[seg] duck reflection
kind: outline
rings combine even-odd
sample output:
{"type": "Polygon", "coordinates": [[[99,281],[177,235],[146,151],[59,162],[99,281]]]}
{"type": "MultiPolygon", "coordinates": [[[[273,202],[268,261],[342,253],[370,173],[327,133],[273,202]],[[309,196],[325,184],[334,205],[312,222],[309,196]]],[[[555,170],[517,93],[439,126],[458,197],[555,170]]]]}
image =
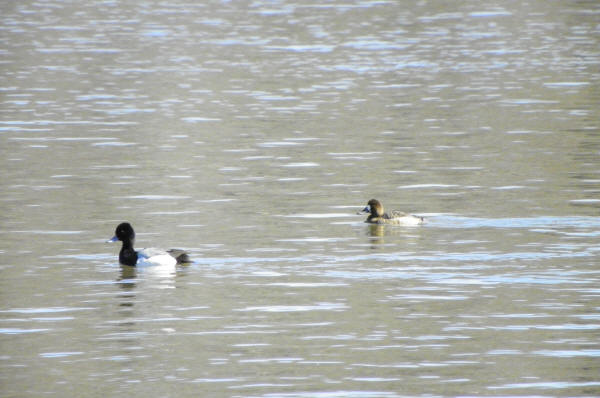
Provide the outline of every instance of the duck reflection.
{"type": "Polygon", "coordinates": [[[373,248],[382,247],[387,243],[392,244],[398,243],[398,237],[402,237],[402,242],[414,242],[420,238],[420,234],[412,228],[402,228],[394,227],[378,224],[369,224],[366,233],[373,248]]]}
{"type": "Polygon", "coordinates": [[[374,242],[378,244],[380,240],[382,244],[384,242],[383,238],[385,235],[385,227],[384,225],[374,224],[369,224],[368,233],[369,236],[377,239],[373,239],[374,242]]]}
{"type": "Polygon", "coordinates": [[[117,280],[118,284],[122,291],[118,296],[119,300],[118,306],[123,309],[128,308],[134,307],[135,297],[136,297],[135,290],[137,285],[136,280],[137,270],[135,267],[125,266],[121,266],[121,272],[120,276],[117,280]]]}
{"type": "Polygon", "coordinates": [[[122,285],[129,285],[131,284],[135,286],[135,279],[137,275],[137,269],[136,267],[121,265],[121,271],[120,276],[118,280],[122,285]]]}

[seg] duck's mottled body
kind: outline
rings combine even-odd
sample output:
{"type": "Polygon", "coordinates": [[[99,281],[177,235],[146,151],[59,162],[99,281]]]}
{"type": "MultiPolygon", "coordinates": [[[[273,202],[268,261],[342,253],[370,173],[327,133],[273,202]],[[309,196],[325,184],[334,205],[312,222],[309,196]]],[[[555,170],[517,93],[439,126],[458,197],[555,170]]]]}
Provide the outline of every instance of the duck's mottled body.
{"type": "Polygon", "coordinates": [[[414,215],[395,210],[386,213],[381,203],[375,199],[371,199],[363,210],[362,212],[369,213],[369,215],[365,222],[375,224],[405,225],[418,225],[424,223],[424,218],[419,216],[414,215]]]}

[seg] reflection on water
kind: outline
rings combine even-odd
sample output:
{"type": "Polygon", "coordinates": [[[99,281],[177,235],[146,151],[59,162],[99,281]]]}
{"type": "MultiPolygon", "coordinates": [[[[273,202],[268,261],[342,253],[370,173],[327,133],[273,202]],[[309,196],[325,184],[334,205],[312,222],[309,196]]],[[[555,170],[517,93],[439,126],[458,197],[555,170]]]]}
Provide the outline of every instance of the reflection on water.
{"type": "Polygon", "coordinates": [[[370,238],[369,241],[370,247],[374,249],[387,244],[390,248],[396,246],[397,242],[400,241],[406,246],[417,245],[421,235],[419,228],[423,226],[390,226],[375,224],[369,224],[364,227],[360,225],[360,230],[367,229],[367,234],[370,238]]]}
{"type": "MultiPolygon", "coordinates": [[[[383,243],[383,240],[377,239],[379,238],[383,238],[386,230],[385,226],[381,225],[374,224],[370,224],[368,227],[369,232],[369,236],[375,238],[374,241],[383,243]]],[[[391,231],[399,231],[399,228],[394,228],[388,227],[387,229],[388,233],[391,231]]]]}
{"type": "Polygon", "coordinates": [[[193,396],[314,397],[389,397],[433,395],[599,396],[598,296],[599,174],[598,8],[596,2],[453,3],[365,1],[317,4],[303,1],[207,2],[6,2],[1,6],[3,48],[0,90],[0,292],[0,389],[2,396],[93,395],[102,382],[102,395],[193,396]],[[195,262],[174,272],[119,266],[115,249],[102,243],[117,223],[127,220],[135,224],[139,246],[187,248],[195,262]],[[427,224],[416,227],[370,225],[354,213],[372,196],[393,207],[427,216],[427,224]]]}
{"type": "Polygon", "coordinates": [[[121,277],[119,280],[122,286],[133,287],[135,286],[135,277],[136,279],[138,269],[135,267],[121,265],[121,277]]]}

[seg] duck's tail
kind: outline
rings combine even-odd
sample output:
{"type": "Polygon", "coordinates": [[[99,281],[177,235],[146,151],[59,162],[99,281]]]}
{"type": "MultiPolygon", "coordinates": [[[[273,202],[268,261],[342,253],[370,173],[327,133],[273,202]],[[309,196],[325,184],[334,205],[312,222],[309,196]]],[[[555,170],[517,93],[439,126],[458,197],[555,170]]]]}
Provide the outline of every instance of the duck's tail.
{"type": "Polygon", "coordinates": [[[179,249],[171,249],[167,251],[171,256],[175,258],[178,264],[180,264],[191,263],[192,261],[190,258],[188,253],[183,250],[179,249]]]}

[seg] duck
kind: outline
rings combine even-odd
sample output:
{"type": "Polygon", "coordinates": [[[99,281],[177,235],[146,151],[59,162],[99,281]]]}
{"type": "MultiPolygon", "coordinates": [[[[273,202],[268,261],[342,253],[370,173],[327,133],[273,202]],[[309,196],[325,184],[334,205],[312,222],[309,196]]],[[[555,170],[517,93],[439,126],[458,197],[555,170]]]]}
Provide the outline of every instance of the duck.
{"type": "Polygon", "coordinates": [[[174,267],[178,264],[182,264],[191,262],[188,253],[183,250],[177,249],[165,250],[154,248],[147,248],[137,251],[134,249],[133,245],[135,238],[135,231],[129,222],[124,222],[119,224],[116,228],[114,237],[107,241],[110,242],[122,241],[122,246],[119,255],[119,262],[124,265],[131,266],[141,266],[152,265],[174,267]]]}
{"type": "Polygon", "coordinates": [[[403,225],[408,226],[421,224],[425,221],[423,217],[405,213],[400,211],[394,210],[385,214],[383,205],[376,199],[370,199],[366,206],[360,213],[369,213],[368,217],[365,221],[366,223],[377,224],[403,225]]]}

